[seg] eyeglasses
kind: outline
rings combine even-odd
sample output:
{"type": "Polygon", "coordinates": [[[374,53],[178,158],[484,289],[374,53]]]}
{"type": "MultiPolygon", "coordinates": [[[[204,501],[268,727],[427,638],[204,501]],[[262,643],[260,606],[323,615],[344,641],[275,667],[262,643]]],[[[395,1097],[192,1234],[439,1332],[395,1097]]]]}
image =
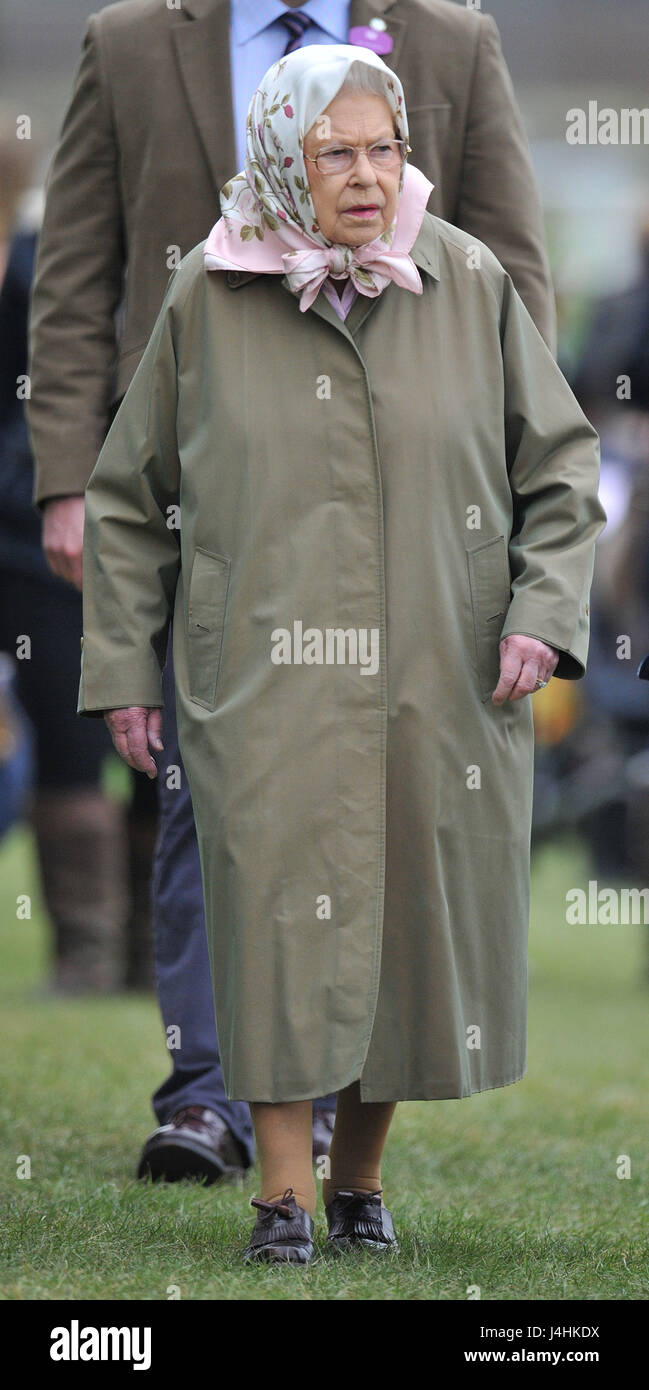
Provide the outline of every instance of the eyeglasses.
{"type": "Polygon", "coordinates": [[[304,158],[316,164],[321,174],[338,174],[346,172],[353,166],[360,151],[366,152],[372,167],[378,170],[387,170],[398,167],[412,150],[405,140],[395,139],[375,143],[370,146],[335,146],[319,151],[315,157],[304,154],[304,158]]]}

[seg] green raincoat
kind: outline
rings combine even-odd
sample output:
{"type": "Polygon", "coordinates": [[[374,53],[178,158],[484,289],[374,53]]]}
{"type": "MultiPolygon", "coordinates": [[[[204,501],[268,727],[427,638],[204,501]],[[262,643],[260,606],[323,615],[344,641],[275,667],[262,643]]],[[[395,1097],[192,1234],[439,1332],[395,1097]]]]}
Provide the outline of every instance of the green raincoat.
{"type": "Polygon", "coordinates": [[[586,666],[594,545],[606,518],[597,496],[599,461],[597,438],[501,265],[483,243],[427,212],[411,254],[423,277],[421,297],[390,283],[377,298],[359,296],[343,324],[321,292],[305,314],[280,276],[205,271],[202,242],[174,270],[149,342],[99,456],[87,493],[84,563],[84,636],[79,711],[85,715],[128,705],[159,706],[167,629],[171,615],[180,743],[197,823],[218,1034],[227,1095],[250,1101],[290,1101],[335,1092],[360,1077],[363,1101],[453,1098],[515,1082],[525,1073],[530,840],[534,741],[531,698],[494,706],[501,636],[526,633],[559,649],[558,678],[579,679],[586,666]]]}

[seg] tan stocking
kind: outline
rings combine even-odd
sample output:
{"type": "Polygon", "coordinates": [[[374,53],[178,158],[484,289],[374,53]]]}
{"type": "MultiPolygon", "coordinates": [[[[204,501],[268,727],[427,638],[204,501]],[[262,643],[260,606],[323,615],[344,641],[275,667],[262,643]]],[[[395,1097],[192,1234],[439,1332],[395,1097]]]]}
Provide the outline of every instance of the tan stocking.
{"type": "Polygon", "coordinates": [[[338,1093],[335,1125],[330,1154],[330,1178],[323,1181],[323,1198],[325,1205],[329,1204],[337,1190],[372,1192],[381,1188],[381,1158],[390,1125],[397,1103],[362,1103],[360,1099],[360,1082],[356,1082],[338,1093]]]}
{"type": "Polygon", "coordinates": [[[288,1103],[251,1103],[250,1107],[257,1145],[261,1172],[261,1199],[268,1201],[280,1200],[287,1188],[292,1188],[298,1205],[314,1217],[316,1204],[316,1192],[312,1164],[312,1102],[308,1100],[288,1103]]]}

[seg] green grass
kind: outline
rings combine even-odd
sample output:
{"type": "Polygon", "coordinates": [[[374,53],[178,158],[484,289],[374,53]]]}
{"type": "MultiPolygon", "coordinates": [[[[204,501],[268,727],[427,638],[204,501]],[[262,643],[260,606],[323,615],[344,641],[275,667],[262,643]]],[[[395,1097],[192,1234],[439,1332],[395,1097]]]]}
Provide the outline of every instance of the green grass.
{"type": "MultiPolygon", "coordinates": [[[[247,1269],[239,1261],[252,1221],[247,1199],[255,1191],[256,1173],[241,1187],[151,1186],[133,1178],[140,1147],[153,1125],[149,1097],[166,1072],[168,1060],[154,1000],[142,997],[60,1002],[39,997],[46,969],[47,929],[35,884],[31,838],[18,829],[0,847],[0,908],[3,938],[1,1127],[2,1131],[0,1288],[3,1299],[72,1299],[165,1300],[174,1285],[183,1299],[256,1300],[465,1300],[470,1286],[479,1284],[482,1300],[643,1300],[649,1292],[647,1101],[649,1093],[649,927],[566,927],[564,894],[569,887],[587,884],[590,868],[578,841],[543,850],[534,866],[527,1076],[516,1085],[457,1101],[401,1104],[391,1132],[384,1169],[385,1195],[399,1229],[401,1252],[382,1260],[363,1251],[340,1259],[324,1251],[309,1269],[247,1269]],[[16,921],[16,896],[34,892],[32,921],[16,921]],[[29,1155],[32,1177],[20,1181],[16,1176],[18,1155],[29,1155]],[[619,1154],[631,1158],[630,1180],[615,1176],[619,1154]]],[[[320,1208],[317,1230],[321,1246],[325,1226],[320,1208]]]]}

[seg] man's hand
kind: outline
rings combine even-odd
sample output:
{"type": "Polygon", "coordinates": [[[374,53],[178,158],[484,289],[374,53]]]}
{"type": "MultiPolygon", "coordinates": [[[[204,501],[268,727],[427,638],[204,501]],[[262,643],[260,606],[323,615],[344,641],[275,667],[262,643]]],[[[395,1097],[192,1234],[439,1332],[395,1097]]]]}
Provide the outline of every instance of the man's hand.
{"type": "Polygon", "coordinates": [[[104,719],[108,726],[116,750],[126,763],[137,770],[145,772],[150,779],[157,777],[157,767],[149,752],[149,745],[157,751],[162,751],[163,745],[161,736],[162,724],[162,712],[161,708],[129,707],[104,711],[104,719]]]}
{"type": "Polygon", "coordinates": [[[517,634],[510,634],[500,642],[500,679],[492,695],[492,702],[498,705],[508,699],[515,701],[523,698],[534,691],[537,680],[549,681],[559,661],[559,652],[552,647],[534,638],[517,634]]]}
{"type": "Polygon", "coordinates": [[[82,590],[82,566],[84,523],[84,495],[53,499],[45,503],[42,530],[42,543],[46,558],[54,574],[75,586],[78,590],[82,590]]]}

